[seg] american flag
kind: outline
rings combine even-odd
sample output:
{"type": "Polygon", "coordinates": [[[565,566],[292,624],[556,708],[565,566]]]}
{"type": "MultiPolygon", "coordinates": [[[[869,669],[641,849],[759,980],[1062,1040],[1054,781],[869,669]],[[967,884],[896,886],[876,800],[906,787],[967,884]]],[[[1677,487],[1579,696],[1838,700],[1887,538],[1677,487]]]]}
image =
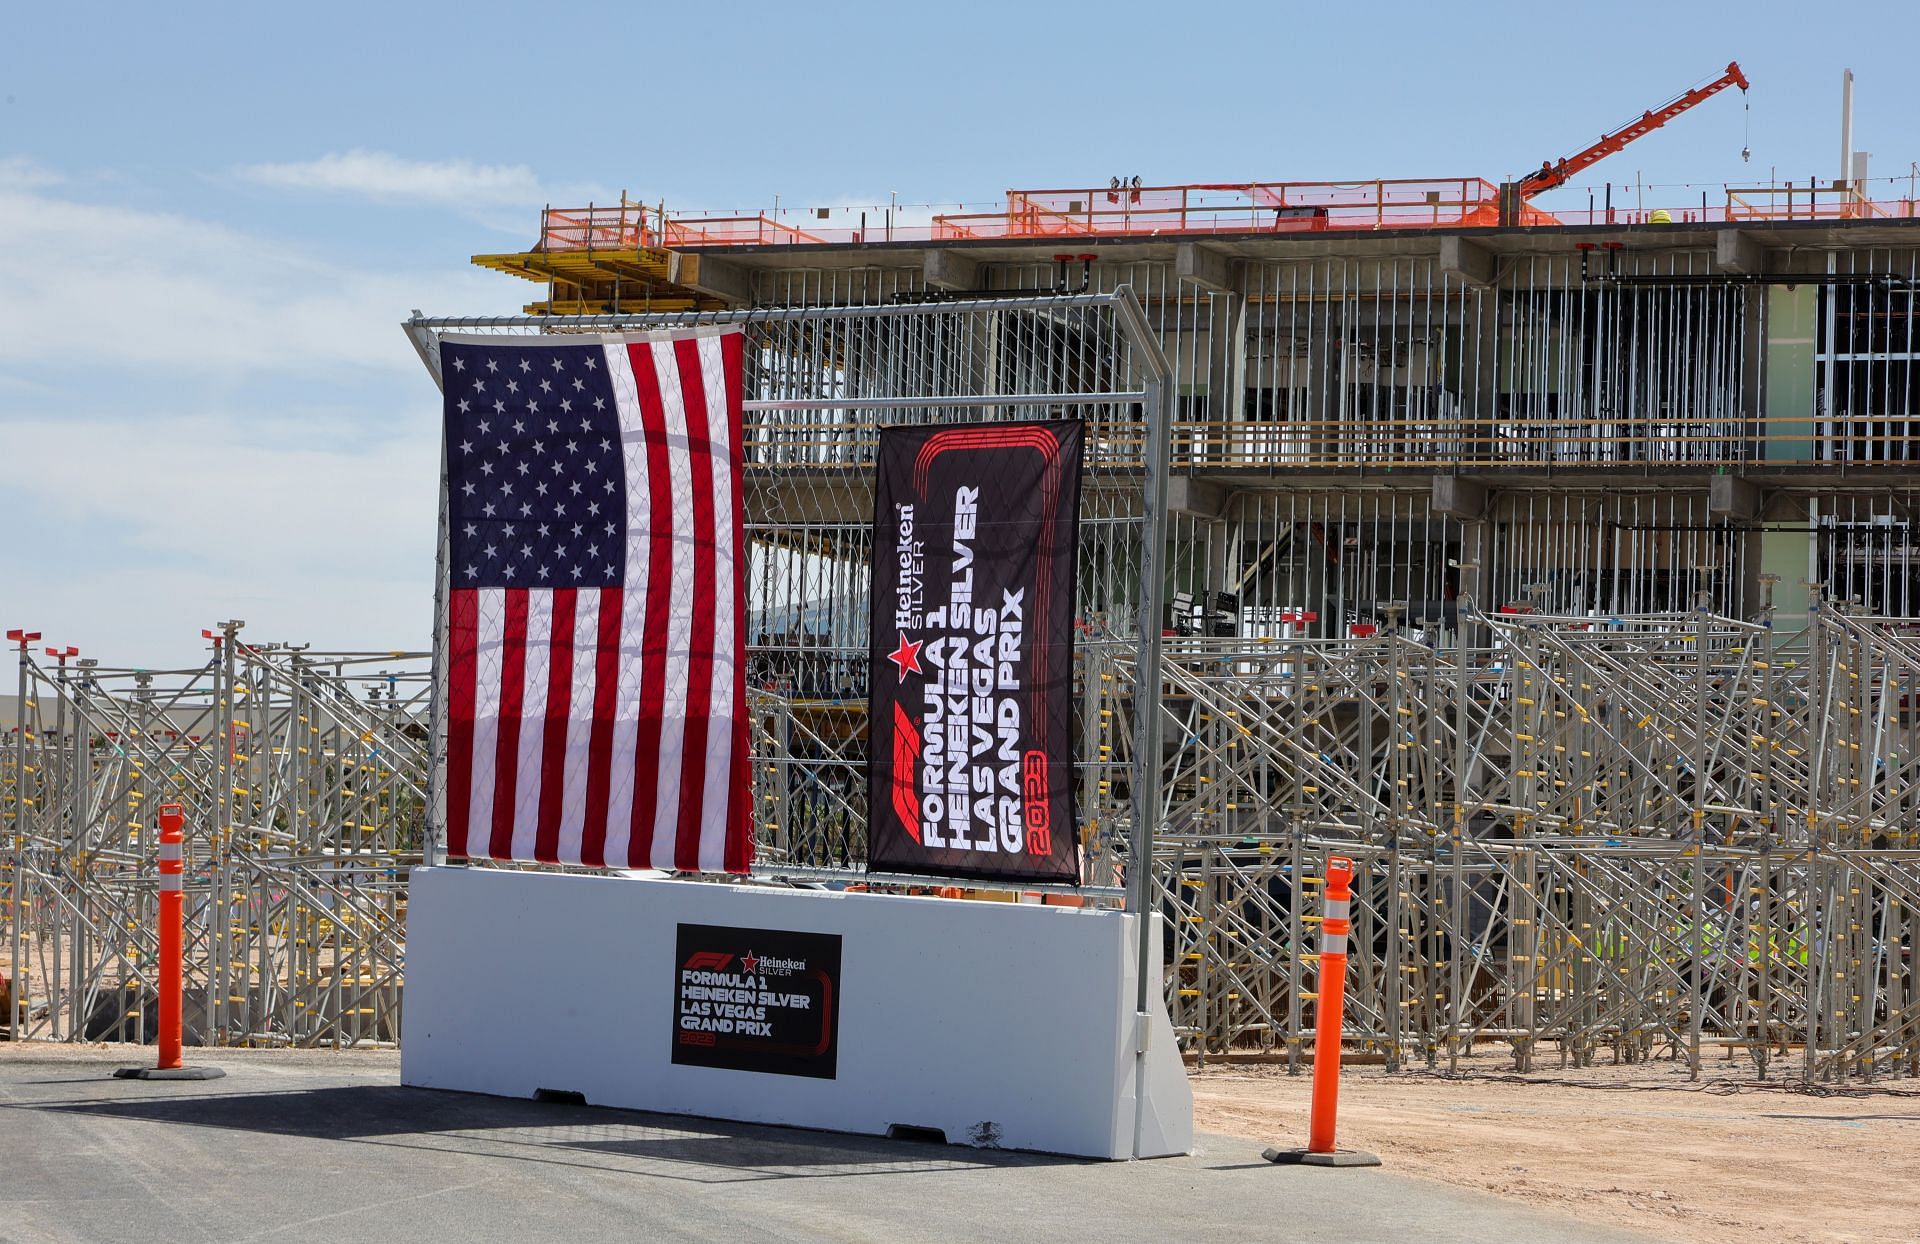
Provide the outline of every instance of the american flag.
{"type": "Polygon", "coordinates": [[[447,336],[441,342],[448,518],[448,602],[441,641],[446,673],[445,811],[449,856],[688,871],[747,872],[752,858],[753,820],[746,714],[744,551],[741,482],[741,333],[705,329],[672,334],[522,338],[447,336]]]}

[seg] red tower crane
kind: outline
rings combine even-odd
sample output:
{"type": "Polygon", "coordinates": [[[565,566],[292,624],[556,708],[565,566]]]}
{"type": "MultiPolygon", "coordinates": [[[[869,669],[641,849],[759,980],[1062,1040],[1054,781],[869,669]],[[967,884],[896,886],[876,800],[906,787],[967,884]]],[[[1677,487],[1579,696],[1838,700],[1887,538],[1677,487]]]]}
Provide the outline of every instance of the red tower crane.
{"type": "Polygon", "coordinates": [[[1514,191],[1522,201],[1560,186],[1589,167],[1731,86],[1738,86],[1744,93],[1750,84],[1737,62],[1730,62],[1723,74],[1711,83],[1689,90],[1602,137],[1598,141],[1573,155],[1554,162],[1544,162],[1538,171],[1514,183],[1514,191]]]}

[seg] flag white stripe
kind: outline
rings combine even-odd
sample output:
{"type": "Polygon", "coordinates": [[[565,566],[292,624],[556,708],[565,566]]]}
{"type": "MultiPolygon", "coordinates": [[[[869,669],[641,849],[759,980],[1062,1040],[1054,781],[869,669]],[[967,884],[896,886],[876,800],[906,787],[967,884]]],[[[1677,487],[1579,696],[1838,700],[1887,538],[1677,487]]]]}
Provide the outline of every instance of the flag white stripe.
{"type": "Polygon", "coordinates": [[[583,588],[576,593],[569,708],[563,766],[561,814],[557,840],[557,856],[562,863],[580,864],[589,771],[589,753],[596,675],[600,590],[583,588]]]}
{"type": "Polygon", "coordinates": [[[522,704],[518,738],[514,800],[512,850],[514,859],[534,859],[542,785],[547,688],[550,676],[553,591],[534,589],[527,592],[527,613],[522,684],[522,704]]]}
{"type": "Polygon", "coordinates": [[[611,343],[605,346],[605,363],[612,384],[621,431],[625,482],[622,488],[626,519],[626,549],[602,551],[624,556],[624,602],[617,667],[618,686],[612,740],[605,859],[609,867],[624,867],[628,863],[635,778],[635,751],[643,649],[644,607],[648,587],[647,534],[650,527],[646,491],[633,483],[647,478],[647,460],[639,396],[628,353],[623,344],[611,343]]]}
{"type": "Polygon", "coordinates": [[[674,342],[664,340],[651,343],[660,388],[666,433],[673,529],[666,657],[662,694],[662,726],[658,757],[655,813],[651,858],[653,868],[675,869],[687,711],[686,700],[693,607],[695,526],[687,422],[674,342]]]}
{"type": "Polygon", "coordinates": [[[699,865],[703,871],[723,872],[729,797],[736,672],[735,605],[735,533],[728,402],[721,336],[702,336],[699,344],[708,433],[715,450],[711,458],[714,523],[713,543],[714,549],[714,663],[709,701],[699,865]]]}
{"type": "Polygon", "coordinates": [[[475,693],[471,796],[469,804],[467,847],[470,857],[490,857],[500,696],[502,652],[506,589],[489,588],[476,591],[475,693]]]}

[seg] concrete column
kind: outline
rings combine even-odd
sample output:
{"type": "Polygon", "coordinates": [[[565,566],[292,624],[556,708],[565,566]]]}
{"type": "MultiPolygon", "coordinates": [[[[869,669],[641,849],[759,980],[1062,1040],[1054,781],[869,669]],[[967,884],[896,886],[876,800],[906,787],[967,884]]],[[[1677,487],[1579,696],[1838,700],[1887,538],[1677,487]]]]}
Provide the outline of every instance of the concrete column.
{"type": "Polygon", "coordinates": [[[1487,512],[1490,490],[1483,484],[1460,476],[1438,475],[1433,477],[1430,506],[1434,513],[1466,521],[1479,520],[1487,512]]]}
{"type": "Polygon", "coordinates": [[[981,288],[979,264],[971,257],[952,251],[929,250],[923,256],[923,280],[927,287],[952,291],[975,290],[981,288]]]}
{"type": "Polygon", "coordinates": [[[1241,265],[1226,254],[1203,243],[1188,242],[1176,246],[1174,276],[1183,294],[1196,297],[1196,321],[1203,324],[1207,337],[1205,388],[1207,399],[1205,417],[1211,425],[1201,458],[1219,460],[1229,455],[1239,422],[1242,418],[1245,362],[1241,265]]]}
{"type": "Polygon", "coordinates": [[[1767,270],[1767,249],[1748,232],[1728,229],[1720,231],[1716,236],[1715,268],[1726,272],[1756,274],[1767,270]]]}
{"type": "MultiPolygon", "coordinates": [[[[1470,595],[1476,611],[1489,613],[1494,612],[1500,603],[1493,598],[1493,521],[1486,516],[1462,523],[1460,561],[1461,594],[1470,595]]],[[[1483,646],[1489,641],[1485,626],[1471,624],[1463,615],[1460,621],[1460,636],[1470,646],[1483,646]]]]}
{"type": "Polygon", "coordinates": [[[1756,616],[1762,601],[1760,576],[1763,572],[1762,534],[1759,529],[1765,496],[1759,486],[1739,476],[1721,475],[1709,479],[1708,513],[1711,520],[1730,520],[1744,528],[1736,538],[1740,546],[1739,573],[1733,610],[1737,617],[1750,619],[1756,616]]]}
{"type": "Polygon", "coordinates": [[[1245,353],[1244,334],[1244,300],[1234,292],[1213,293],[1207,308],[1209,346],[1207,383],[1209,416],[1214,425],[1210,447],[1215,458],[1230,457],[1244,416],[1245,353]]]}
{"type": "Polygon", "coordinates": [[[752,280],[749,271],[737,263],[707,255],[693,253],[671,252],[669,258],[669,280],[673,283],[734,305],[750,305],[753,301],[752,280]]]}
{"type": "Polygon", "coordinates": [[[1442,273],[1451,278],[1465,283],[1484,286],[1490,284],[1496,275],[1497,263],[1495,256],[1483,246],[1458,235],[1451,235],[1440,238],[1439,265],[1442,273]]]}
{"type": "Polygon", "coordinates": [[[1305,609],[1320,614],[1319,621],[1302,627],[1301,634],[1326,636],[1336,634],[1336,603],[1330,595],[1330,579],[1324,549],[1304,531],[1307,540],[1299,602],[1305,609]]]}

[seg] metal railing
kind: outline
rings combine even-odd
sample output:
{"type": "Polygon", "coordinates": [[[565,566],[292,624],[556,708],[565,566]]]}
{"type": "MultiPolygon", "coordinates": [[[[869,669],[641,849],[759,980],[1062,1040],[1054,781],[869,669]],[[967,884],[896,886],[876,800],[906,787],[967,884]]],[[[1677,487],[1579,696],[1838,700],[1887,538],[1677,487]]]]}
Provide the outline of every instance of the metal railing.
{"type": "Polygon", "coordinates": [[[1011,190],[992,208],[902,208],[896,205],[813,210],[791,224],[787,212],[670,213],[636,204],[544,210],[539,251],[888,243],[926,244],[984,239],[1071,242],[1105,238],[1308,233],[1567,225],[1619,226],[1914,218],[1920,211],[1920,196],[1900,178],[1853,183],[1815,181],[1701,189],[1698,200],[1682,200],[1660,187],[1649,205],[1645,189],[1626,184],[1588,190],[1588,206],[1579,206],[1577,189],[1556,191],[1553,209],[1521,201],[1503,221],[1500,186],[1480,178],[1265,182],[1011,190]]]}
{"type": "MultiPolygon", "coordinates": [[[[1534,467],[1569,473],[1680,467],[1707,470],[1724,467],[1793,468],[1840,466],[1870,474],[1875,466],[1908,472],[1920,465],[1920,418],[1902,415],[1836,420],[1732,420],[1716,425],[1691,425],[1652,420],[1610,422],[1597,426],[1563,419],[1537,423],[1514,419],[1229,421],[1179,420],[1172,427],[1171,462],[1176,469],[1246,473],[1498,470],[1534,467]]],[[[873,425],[828,401],[804,414],[765,408],[751,412],[745,426],[746,463],[767,470],[865,470],[873,462],[873,425]]],[[[1074,413],[1088,420],[1088,449],[1103,465],[1138,468],[1145,462],[1146,424],[1123,405],[1076,404],[1074,413]]],[[[1009,394],[1004,408],[1045,407],[1046,403],[1009,394]]]]}

